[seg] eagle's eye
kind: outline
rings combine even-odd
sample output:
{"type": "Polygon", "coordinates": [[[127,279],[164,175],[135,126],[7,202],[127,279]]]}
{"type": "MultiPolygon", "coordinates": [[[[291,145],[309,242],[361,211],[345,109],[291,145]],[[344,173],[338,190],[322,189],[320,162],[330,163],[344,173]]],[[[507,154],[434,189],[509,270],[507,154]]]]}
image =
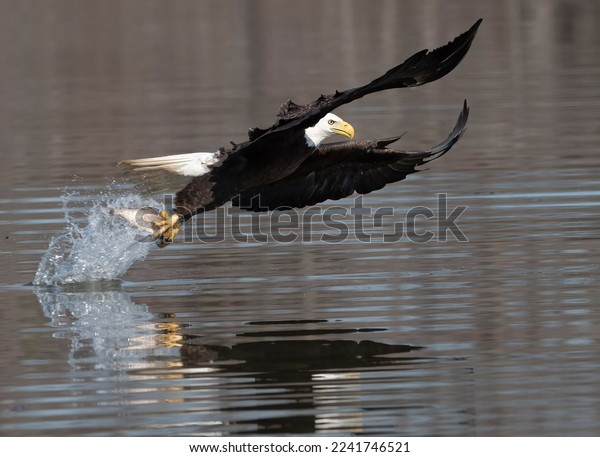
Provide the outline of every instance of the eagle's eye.
{"type": "Polygon", "coordinates": [[[331,125],[335,124],[335,120],[331,119],[329,121],[328,119],[328,124],[331,125]]]}

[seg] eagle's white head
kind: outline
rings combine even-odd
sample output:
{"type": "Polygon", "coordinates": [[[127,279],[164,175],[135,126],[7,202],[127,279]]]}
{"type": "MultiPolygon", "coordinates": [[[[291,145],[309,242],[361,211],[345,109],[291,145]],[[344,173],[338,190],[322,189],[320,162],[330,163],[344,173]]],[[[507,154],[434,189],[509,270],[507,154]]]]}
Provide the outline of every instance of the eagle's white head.
{"type": "Polygon", "coordinates": [[[305,129],[305,135],[308,146],[318,147],[323,140],[335,134],[339,134],[352,139],[354,135],[354,128],[348,123],[344,121],[339,117],[332,113],[329,113],[321,119],[320,119],[318,123],[311,127],[305,129]]]}

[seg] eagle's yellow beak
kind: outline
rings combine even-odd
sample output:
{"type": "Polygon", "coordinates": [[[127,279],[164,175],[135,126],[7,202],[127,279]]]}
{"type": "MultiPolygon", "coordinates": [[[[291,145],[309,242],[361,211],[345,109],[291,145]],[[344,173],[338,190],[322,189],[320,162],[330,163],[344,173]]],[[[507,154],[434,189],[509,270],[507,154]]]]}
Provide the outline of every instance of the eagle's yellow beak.
{"type": "Polygon", "coordinates": [[[346,122],[337,122],[336,124],[331,127],[331,130],[338,134],[342,135],[351,139],[353,138],[355,133],[354,129],[352,125],[346,122]]]}

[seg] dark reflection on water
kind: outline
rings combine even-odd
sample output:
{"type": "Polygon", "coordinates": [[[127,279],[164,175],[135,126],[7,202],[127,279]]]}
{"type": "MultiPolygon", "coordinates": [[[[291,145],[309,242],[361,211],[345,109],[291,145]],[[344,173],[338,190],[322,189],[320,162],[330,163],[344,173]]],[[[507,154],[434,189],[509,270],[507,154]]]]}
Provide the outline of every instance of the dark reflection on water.
{"type": "MultiPolygon", "coordinates": [[[[133,379],[163,378],[177,380],[167,390],[172,401],[190,402],[194,405],[183,409],[188,413],[201,415],[199,433],[218,428],[203,416],[241,415],[239,419],[228,419],[226,429],[231,433],[305,433],[334,428],[339,431],[360,431],[364,426],[360,410],[361,394],[352,390],[364,383],[360,372],[375,372],[397,367],[408,370],[426,360],[410,354],[420,347],[401,344],[387,344],[369,340],[321,339],[295,339],[301,337],[343,334],[358,334],[387,331],[382,328],[347,328],[327,329],[327,320],[299,320],[248,322],[247,325],[271,330],[242,333],[232,337],[232,345],[210,344],[210,338],[187,330],[175,313],[152,315],[146,305],[136,305],[128,293],[120,289],[118,282],[108,282],[100,284],[71,286],[65,288],[36,289],[35,293],[54,331],[53,338],[66,339],[70,344],[68,360],[75,376],[84,376],[87,371],[124,371],[133,379]],[[348,413],[335,401],[336,397],[345,402],[348,396],[354,399],[348,413]],[[216,391],[222,391],[217,399],[209,399],[216,391]],[[297,330],[301,327],[314,325],[319,328],[297,330]],[[173,357],[178,353],[181,361],[174,364],[173,357]],[[170,360],[167,364],[157,363],[161,358],[170,360]]],[[[119,403],[135,402],[129,398],[138,389],[134,387],[131,392],[121,392],[119,403]]],[[[154,386],[146,385],[144,391],[160,395],[164,381],[154,386]]],[[[18,403],[11,408],[15,411],[29,412],[32,408],[18,403]]],[[[106,381],[95,380],[93,384],[100,384],[106,390],[106,381]]]]}
{"type": "MultiPolygon", "coordinates": [[[[599,185],[600,105],[600,11],[594,2],[573,0],[476,2],[462,1],[292,2],[74,2],[55,0],[48,2],[13,2],[10,14],[0,16],[0,154],[0,253],[0,435],[246,435],[279,433],[383,435],[595,435],[600,433],[599,185]],[[247,127],[270,125],[280,103],[290,97],[299,102],[367,81],[420,48],[441,45],[480,18],[485,19],[471,53],[453,74],[428,87],[370,96],[338,111],[356,126],[359,138],[388,136],[408,131],[401,143],[408,149],[433,145],[446,135],[465,97],[472,108],[467,132],[455,149],[424,172],[363,198],[368,208],[391,207],[400,218],[415,206],[436,207],[439,193],[447,194],[449,207],[468,206],[458,223],[469,241],[417,243],[406,239],[386,244],[380,236],[369,243],[352,236],[333,244],[315,238],[287,243],[236,242],[230,225],[207,219],[205,233],[224,233],[222,242],[177,243],[165,250],[153,250],[118,281],[45,288],[29,286],[51,237],[65,228],[61,192],[66,186],[105,196],[115,176],[114,163],[125,158],[205,150],[243,139],[247,127]]],[[[319,235],[328,229],[318,220],[302,228],[319,235]]],[[[436,220],[418,222],[415,231],[436,228],[436,220]]],[[[380,233],[389,233],[396,219],[384,220],[380,233]]],[[[350,207],[352,198],[322,205],[350,207]]],[[[242,230],[256,229],[245,219],[242,230]]]]}
{"type": "Polygon", "coordinates": [[[350,431],[355,427],[362,430],[361,405],[360,393],[355,392],[354,413],[344,413],[342,408],[337,412],[327,411],[327,403],[332,404],[337,396],[341,400],[362,384],[360,372],[366,369],[379,370],[388,367],[416,363],[419,359],[400,355],[418,349],[407,345],[392,345],[366,340],[360,342],[344,340],[272,340],[249,343],[242,343],[229,347],[204,345],[187,342],[181,348],[182,359],[185,367],[202,367],[220,361],[234,360],[238,363],[223,366],[224,373],[251,373],[257,390],[254,401],[262,396],[270,399],[263,408],[263,414],[267,408],[295,411],[290,415],[259,418],[255,420],[245,419],[240,424],[252,424],[255,431],[265,433],[308,433],[334,426],[339,431],[350,431]],[[380,355],[391,355],[383,359],[380,355]]]}

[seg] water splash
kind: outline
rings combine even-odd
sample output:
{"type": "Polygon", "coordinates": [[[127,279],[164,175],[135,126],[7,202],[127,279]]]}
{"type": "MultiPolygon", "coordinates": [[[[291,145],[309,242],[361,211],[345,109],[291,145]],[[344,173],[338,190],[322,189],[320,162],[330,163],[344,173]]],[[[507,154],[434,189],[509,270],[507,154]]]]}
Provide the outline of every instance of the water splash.
{"type": "Polygon", "coordinates": [[[63,232],[53,237],[46,252],[41,260],[33,282],[36,285],[50,285],[92,282],[104,280],[113,280],[119,278],[137,261],[143,260],[155,244],[147,241],[147,233],[132,226],[121,218],[110,214],[111,209],[129,207],[138,208],[150,206],[157,208],[161,206],[154,200],[134,194],[127,190],[110,188],[106,191],[82,188],[66,191],[63,196],[63,205],[67,226],[63,232]]]}

